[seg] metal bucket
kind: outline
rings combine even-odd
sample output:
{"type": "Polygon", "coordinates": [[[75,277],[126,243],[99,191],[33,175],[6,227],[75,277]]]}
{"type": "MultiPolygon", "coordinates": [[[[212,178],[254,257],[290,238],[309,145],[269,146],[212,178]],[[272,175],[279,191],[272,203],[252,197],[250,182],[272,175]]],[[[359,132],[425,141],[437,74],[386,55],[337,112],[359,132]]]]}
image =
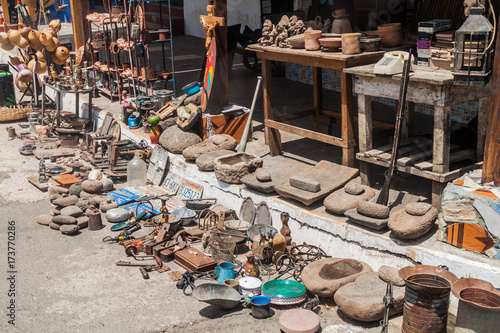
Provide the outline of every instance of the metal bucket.
{"type": "Polygon", "coordinates": [[[433,266],[418,265],[420,266],[409,266],[404,268],[399,271],[399,275],[405,282],[406,287],[404,301],[402,331],[405,333],[435,333],[446,332],[451,288],[453,282],[457,280],[457,277],[446,269],[433,266]]]}
{"type": "Polygon", "coordinates": [[[486,333],[497,331],[500,326],[500,292],[496,290],[492,284],[482,280],[470,278],[465,278],[457,281],[453,284],[452,289],[453,294],[459,299],[459,303],[456,322],[455,333],[486,333]]]}
{"type": "Polygon", "coordinates": [[[173,95],[173,91],[169,90],[159,90],[155,92],[154,101],[156,109],[159,110],[171,100],[173,95]]]}

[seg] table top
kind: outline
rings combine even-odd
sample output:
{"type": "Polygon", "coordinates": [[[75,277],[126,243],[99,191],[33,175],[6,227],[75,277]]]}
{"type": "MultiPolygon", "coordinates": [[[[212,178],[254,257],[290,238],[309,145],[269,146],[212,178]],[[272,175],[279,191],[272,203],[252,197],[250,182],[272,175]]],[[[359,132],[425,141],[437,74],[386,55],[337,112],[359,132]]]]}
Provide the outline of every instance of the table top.
{"type": "MultiPolygon", "coordinates": [[[[451,84],[453,83],[453,76],[450,70],[441,69],[424,66],[413,65],[413,70],[410,74],[410,81],[419,82],[442,85],[451,84]]],[[[382,74],[378,74],[372,73],[375,65],[371,64],[372,65],[368,65],[352,67],[344,71],[355,76],[364,77],[372,77],[391,78],[400,81],[402,77],[402,74],[386,75],[382,74]]]]}
{"type": "Polygon", "coordinates": [[[55,91],[62,93],[74,93],[72,94],[81,93],[89,93],[93,92],[94,89],[93,88],[87,89],[83,89],[75,91],[71,90],[61,89],[57,89],[55,86],[55,84],[50,84],[42,80],[43,85],[52,89],[55,91]]]}

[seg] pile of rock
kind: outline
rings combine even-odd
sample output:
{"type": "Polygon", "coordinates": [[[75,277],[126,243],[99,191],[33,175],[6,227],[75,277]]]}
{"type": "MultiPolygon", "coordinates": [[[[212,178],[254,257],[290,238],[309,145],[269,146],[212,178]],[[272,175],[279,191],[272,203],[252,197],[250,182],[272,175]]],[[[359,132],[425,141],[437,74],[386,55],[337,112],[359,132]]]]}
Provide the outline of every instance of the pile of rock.
{"type": "Polygon", "coordinates": [[[112,180],[103,176],[100,172],[96,170],[89,171],[89,179],[82,182],[71,185],[69,189],[56,186],[52,186],[48,188],[49,199],[54,207],[48,214],[42,214],[36,217],[37,224],[45,225],[66,235],[72,235],[77,233],[81,230],[88,227],[89,219],[89,210],[97,208],[102,212],[106,212],[110,209],[118,207],[113,197],[102,195],[103,193],[114,189],[114,185],[112,180]]]}

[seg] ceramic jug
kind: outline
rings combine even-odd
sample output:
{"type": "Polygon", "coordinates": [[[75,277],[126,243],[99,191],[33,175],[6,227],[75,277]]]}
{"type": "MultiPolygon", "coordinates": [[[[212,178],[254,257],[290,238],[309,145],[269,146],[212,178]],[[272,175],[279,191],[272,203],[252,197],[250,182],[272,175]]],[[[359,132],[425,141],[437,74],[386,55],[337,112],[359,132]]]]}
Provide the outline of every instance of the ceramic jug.
{"type": "Polygon", "coordinates": [[[347,10],[345,9],[338,9],[331,15],[335,18],[332,24],[332,28],[331,32],[334,33],[341,34],[348,33],[352,33],[352,29],[350,21],[348,18],[347,10]]]}

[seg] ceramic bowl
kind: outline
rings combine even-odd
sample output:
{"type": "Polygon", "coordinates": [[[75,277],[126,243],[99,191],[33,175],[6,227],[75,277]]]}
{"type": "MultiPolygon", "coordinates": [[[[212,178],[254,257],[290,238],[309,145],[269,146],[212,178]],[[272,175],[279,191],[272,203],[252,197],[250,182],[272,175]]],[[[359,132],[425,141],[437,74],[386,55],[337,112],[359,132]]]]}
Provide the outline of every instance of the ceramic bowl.
{"type": "Polygon", "coordinates": [[[364,38],[361,38],[361,48],[368,52],[377,51],[381,48],[382,43],[381,42],[381,38],[377,37],[368,37],[364,38]]]}
{"type": "Polygon", "coordinates": [[[340,48],[342,45],[342,38],[338,37],[329,37],[327,38],[323,38],[319,39],[319,43],[320,43],[322,47],[328,48],[329,50],[336,49],[340,48]]]}
{"type": "Polygon", "coordinates": [[[300,49],[304,49],[305,47],[305,38],[304,34],[300,34],[300,35],[293,36],[288,38],[288,40],[292,48],[300,49]]]}
{"type": "Polygon", "coordinates": [[[261,291],[262,282],[260,279],[253,277],[248,277],[248,276],[239,280],[239,286],[240,292],[242,295],[246,295],[251,293],[255,296],[256,295],[260,295],[261,291]]]}

